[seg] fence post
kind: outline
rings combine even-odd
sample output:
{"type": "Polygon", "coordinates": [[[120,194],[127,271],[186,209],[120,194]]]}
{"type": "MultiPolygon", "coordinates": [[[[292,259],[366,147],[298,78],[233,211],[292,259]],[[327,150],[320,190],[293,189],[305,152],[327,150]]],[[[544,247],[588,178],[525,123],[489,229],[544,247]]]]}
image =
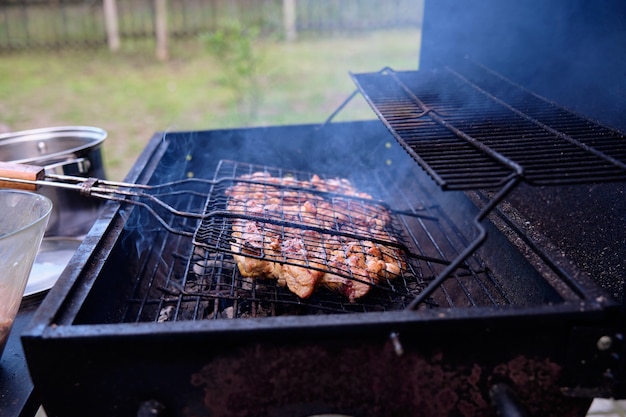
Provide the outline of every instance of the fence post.
{"type": "Polygon", "coordinates": [[[120,46],[120,41],[118,25],[118,16],[117,11],[116,0],[104,0],[103,5],[103,9],[108,46],[111,51],[115,51],[119,50],[120,46]]]}
{"type": "Polygon", "coordinates": [[[156,55],[158,59],[163,61],[168,59],[167,30],[167,0],[155,0],[155,23],[156,45],[156,55]]]}
{"type": "Polygon", "coordinates": [[[286,38],[287,41],[295,41],[297,37],[296,24],[296,0],[283,0],[283,21],[286,38]]]}

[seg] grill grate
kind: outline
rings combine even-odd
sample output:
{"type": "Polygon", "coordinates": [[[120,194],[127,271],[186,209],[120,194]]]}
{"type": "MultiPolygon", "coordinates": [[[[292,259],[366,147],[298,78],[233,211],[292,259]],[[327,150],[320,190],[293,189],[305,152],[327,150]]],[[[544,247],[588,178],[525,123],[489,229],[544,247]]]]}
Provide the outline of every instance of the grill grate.
{"type": "Polygon", "coordinates": [[[351,74],[358,88],[375,112],[399,142],[443,189],[459,189],[500,188],[513,176],[519,176],[532,185],[551,185],[617,181],[626,181],[626,139],[623,134],[587,120],[513,84],[491,71],[469,63],[463,74],[450,68],[430,73],[411,71],[396,72],[387,68],[377,73],[351,74]]]}
{"type": "MultiPolygon", "coordinates": [[[[406,265],[395,279],[382,280],[365,296],[351,302],[344,295],[321,287],[307,299],[302,299],[277,283],[275,279],[253,279],[242,276],[233,257],[230,236],[234,217],[212,216],[199,226],[194,242],[188,237],[165,232],[155,225],[155,230],[162,236],[153,240],[161,242],[160,249],[151,252],[143,262],[123,313],[122,322],[145,321],[164,321],[241,318],[289,315],[349,313],[404,310],[426,286],[451,263],[468,244],[468,231],[459,230],[456,225],[438,205],[433,206],[427,187],[420,190],[411,189],[411,195],[406,195],[395,179],[387,173],[377,172],[355,182],[368,185],[368,192],[384,201],[394,202],[394,220],[388,232],[398,240],[398,246],[411,255],[405,259],[406,265]]],[[[423,306],[464,307],[491,305],[501,306],[514,303],[491,272],[476,255],[468,259],[424,302],[423,306]]],[[[259,171],[269,172],[277,178],[306,175],[310,174],[232,161],[220,161],[213,179],[233,178],[259,171]]],[[[209,190],[205,202],[208,211],[215,211],[228,205],[226,190],[237,181],[220,183],[209,190]]],[[[191,206],[197,206],[198,194],[188,196],[191,206]]],[[[144,221],[153,221],[149,215],[144,221]]],[[[143,231],[150,226],[143,224],[143,231]]]]}

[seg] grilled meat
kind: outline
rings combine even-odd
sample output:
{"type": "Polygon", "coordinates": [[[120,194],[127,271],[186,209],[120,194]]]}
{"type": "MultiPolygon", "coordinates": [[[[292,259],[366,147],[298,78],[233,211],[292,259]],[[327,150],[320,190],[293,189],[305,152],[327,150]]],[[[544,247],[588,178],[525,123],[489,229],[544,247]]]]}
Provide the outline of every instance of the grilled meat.
{"type": "Polygon", "coordinates": [[[377,284],[381,278],[392,279],[400,274],[405,265],[400,252],[394,245],[396,239],[386,230],[392,218],[386,209],[372,200],[370,195],[358,191],[345,179],[324,180],[314,175],[310,181],[297,180],[292,177],[277,178],[262,172],[238,177],[242,181],[227,189],[228,211],[239,216],[232,223],[232,250],[242,276],[274,279],[301,298],[308,298],[320,285],[341,292],[352,302],[368,293],[372,286],[377,284]]]}

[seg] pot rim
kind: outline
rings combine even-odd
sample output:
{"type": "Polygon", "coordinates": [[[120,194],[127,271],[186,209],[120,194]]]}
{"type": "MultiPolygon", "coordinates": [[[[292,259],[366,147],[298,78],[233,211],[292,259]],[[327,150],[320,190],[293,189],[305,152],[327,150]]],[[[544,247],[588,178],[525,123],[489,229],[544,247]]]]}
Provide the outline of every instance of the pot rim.
{"type": "Polygon", "coordinates": [[[6,162],[23,163],[29,163],[54,160],[67,157],[67,155],[74,154],[82,151],[96,148],[104,141],[107,136],[107,132],[101,128],[90,126],[59,126],[24,130],[0,134],[0,149],[5,145],[36,140],[42,141],[71,136],[77,138],[91,139],[92,140],[81,145],[66,149],[62,151],[9,161],[6,162]]]}

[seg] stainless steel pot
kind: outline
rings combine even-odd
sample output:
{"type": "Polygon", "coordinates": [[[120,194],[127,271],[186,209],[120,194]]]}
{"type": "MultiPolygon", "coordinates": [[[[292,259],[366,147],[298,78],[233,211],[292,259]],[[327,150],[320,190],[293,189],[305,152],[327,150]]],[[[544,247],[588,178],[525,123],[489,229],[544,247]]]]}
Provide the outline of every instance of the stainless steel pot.
{"type": "MultiPolygon", "coordinates": [[[[89,177],[106,178],[100,148],[107,135],[106,131],[96,127],[80,126],[63,126],[29,130],[0,134],[0,160],[4,162],[26,163],[45,167],[47,173],[51,173],[89,177]]],[[[67,236],[74,237],[83,235],[90,229],[98,214],[103,203],[99,200],[84,197],[72,190],[57,189],[53,187],[43,187],[37,192],[52,199],[54,207],[45,236],[67,236]]]]}

